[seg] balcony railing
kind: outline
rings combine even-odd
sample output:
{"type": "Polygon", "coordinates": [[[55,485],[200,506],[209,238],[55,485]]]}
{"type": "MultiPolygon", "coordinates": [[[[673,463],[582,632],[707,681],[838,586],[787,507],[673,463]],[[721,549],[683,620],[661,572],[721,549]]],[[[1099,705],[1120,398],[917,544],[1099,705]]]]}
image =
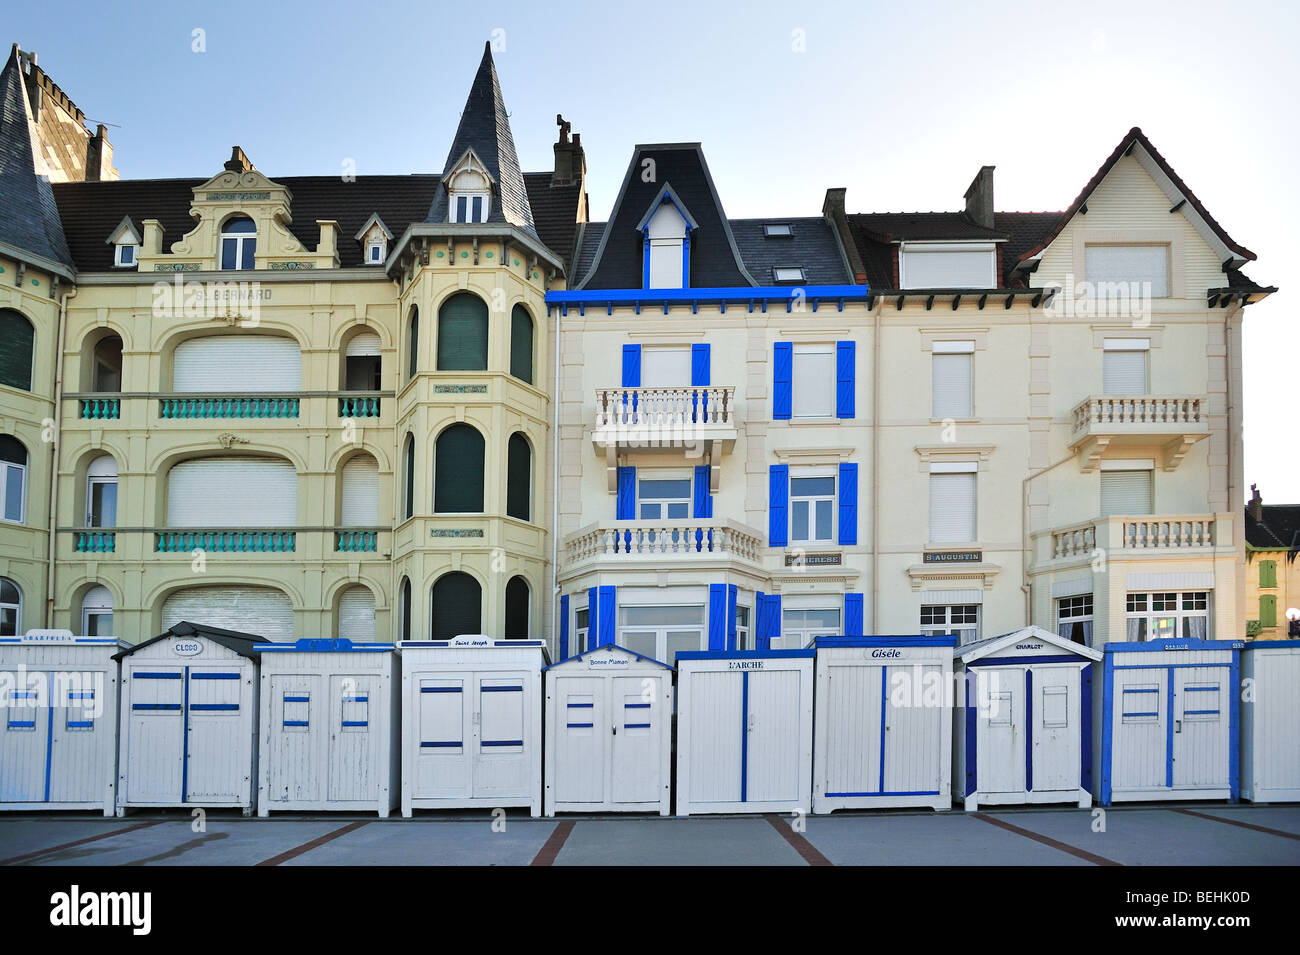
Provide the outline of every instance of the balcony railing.
{"type": "Polygon", "coordinates": [[[334,532],[335,542],[334,548],[336,552],[373,552],[378,550],[378,531],[372,530],[340,530],[334,532]]]}
{"type": "Polygon", "coordinates": [[[155,552],[190,552],[196,550],[210,552],[243,553],[294,552],[296,545],[297,529],[207,529],[155,531],[155,552]]]}
{"type": "Polygon", "coordinates": [[[1137,396],[1092,396],[1080,403],[1073,411],[1073,431],[1077,435],[1092,431],[1106,432],[1113,428],[1128,430],[1149,429],[1154,431],[1181,430],[1204,427],[1205,421],[1202,411],[1203,399],[1196,396],[1173,396],[1141,395],[1137,396]]]}
{"type": "Polygon", "coordinates": [[[758,563],[765,549],[764,538],[757,530],[728,520],[708,519],[706,520],[615,522],[592,525],[567,537],[564,543],[567,563],[602,558],[635,560],[673,558],[688,560],[700,558],[736,558],[758,563]]]}
{"type": "Polygon", "coordinates": [[[1097,549],[1109,552],[1117,551],[1126,556],[1139,556],[1143,553],[1196,550],[1231,545],[1231,522],[1213,514],[1190,515],[1113,516],[1051,531],[1049,560],[1091,558],[1097,549]]]}
{"type": "Polygon", "coordinates": [[[338,417],[343,418],[375,418],[380,416],[380,396],[371,394],[357,394],[355,395],[340,395],[338,399],[338,417]]]}
{"type": "Polygon", "coordinates": [[[654,428],[689,427],[700,425],[734,427],[734,386],[699,386],[667,388],[610,388],[597,390],[597,428],[644,426],[654,428]]]}
{"type": "Polygon", "coordinates": [[[120,398],[98,398],[78,399],[78,416],[83,419],[118,419],[120,415],[120,398]]]}
{"type": "Polygon", "coordinates": [[[74,535],[74,551],[84,553],[113,553],[115,549],[115,542],[116,534],[112,531],[76,531],[74,535]]]}
{"type": "Polygon", "coordinates": [[[262,418],[298,418],[300,400],[297,396],[255,395],[204,395],[160,398],[159,417],[166,419],[262,418]]]}

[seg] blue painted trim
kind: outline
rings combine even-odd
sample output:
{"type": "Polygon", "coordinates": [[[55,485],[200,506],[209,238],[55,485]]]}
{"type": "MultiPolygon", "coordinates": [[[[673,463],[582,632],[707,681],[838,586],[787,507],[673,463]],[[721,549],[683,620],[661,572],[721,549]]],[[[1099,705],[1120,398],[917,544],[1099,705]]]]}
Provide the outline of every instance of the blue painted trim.
{"type": "Polygon", "coordinates": [[[188,744],[190,724],[189,718],[190,669],[187,665],[184,669],[185,678],[184,683],[183,735],[182,790],[182,802],[188,801],[188,744]]]}
{"type": "Polygon", "coordinates": [[[772,414],[774,420],[788,420],[792,418],[793,343],[788,341],[776,341],[773,347],[773,395],[772,414]]]}
{"type": "Polygon", "coordinates": [[[845,462],[839,465],[838,492],[838,543],[842,546],[850,546],[858,544],[858,464],[845,462]]]}
{"type": "Polygon", "coordinates": [[[288,703],[310,703],[310,696],[283,696],[283,702],[288,703]]]}
{"type": "Polygon", "coordinates": [[[824,795],[829,798],[868,797],[922,796],[939,796],[939,791],[935,791],[891,791],[869,792],[829,792],[824,795]]]}
{"type": "Polygon", "coordinates": [[[814,646],[819,649],[870,647],[896,647],[901,649],[911,647],[956,647],[957,637],[949,636],[924,637],[920,636],[865,636],[861,637],[841,636],[823,636],[814,638],[814,646]]]}
{"type": "Polygon", "coordinates": [[[463,692],[462,686],[450,686],[448,687],[421,687],[420,693],[459,693],[463,692]]]}
{"type": "Polygon", "coordinates": [[[1167,670],[1166,735],[1166,788],[1172,788],[1174,771],[1173,765],[1174,723],[1175,704],[1174,699],[1174,668],[1170,666],[1167,670]]]}
{"type": "MultiPolygon", "coordinates": [[[[599,591],[597,587],[590,587],[588,591],[588,629],[586,650],[585,650],[568,659],[576,659],[596,648],[600,646],[599,633],[599,591]]],[[[562,663],[568,661],[558,661],[562,663]]]]}
{"type": "Polygon", "coordinates": [[[1212,710],[1184,710],[1184,715],[1221,715],[1221,710],[1217,709],[1212,710]]]}
{"type": "Polygon", "coordinates": [[[283,727],[309,727],[309,721],[303,720],[286,720],[281,722],[283,727]]]}
{"type": "Polygon", "coordinates": [[[559,646],[559,656],[561,660],[568,658],[569,642],[569,595],[561,595],[560,602],[560,623],[559,646]]]}
{"type": "Polygon", "coordinates": [[[593,728],[595,724],[591,723],[567,723],[565,728],[593,728]]]}
{"type": "Polygon", "coordinates": [[[1158,694],[1158,689],[1154,688],[1135,688],[1125,687],[1122,691],[1123,695],[1134,694],[1158,694]]]}
{"type": "Polygon", "coordinates": [[[989,657],[967,663],[967,667],[972,668],[986,666],[1016,665],[1038,663],[1063,663],[1078,664],[1087,659],[1076,655],[1054,655],[1041,657],[1027,656],[1005,657],[989,657]]]}
{"type": "MultiPolygon", "coordinates": [[[[728,584],[727,619],[727,649],[733,652],[737,650],[737,627],[736,623],[738,588],[737,584],[728,584]]],[[[752,631],[753,621],[751,621],[751,633],[752,631]]]]}
{"type": "Polygon", "coordinates": [[[68,700],[79,699],[94,699],[95,695],[93,689],[88,691],[69,691],[68,696],[68,700]]]}
{"type": "Polygon", "coordinates": [[[1122,713],[1122,717],[1140,718],[1153,717],[1159,717],[1159,711],[1127,712],[1122,713]]]}
{"type": "Polygon", "coordinates": [[[486,747],[505,747],[509,746],[520,747],[524,745],[524,740],[483,740],[480,745],[486,747]]]}
{"type": "Polygon", "coordinates": [[[1175,638],[1175,639],[1135,642],[1107,642],[1102,649],[1107,653],[1152,652],[1191,650],[1239,650],[1246,646],[1245,641],[1209,640],[1190,638],[1175,638]]]}
{"type": "Polygon", "coordinates": [[[523,692],[523,687],[521,683],[520,685],[496,686],[481,686],[481,692],[523,692]]]}
{"type": "Polygon", "coordinates": [[[966,788],[965,795],[969,796],[977,792],[978,772],[978,700],[976,696],[976,684],[968,679],[965,688],[966,697],[965,720],[966,748],[966,788]]]}
{"type": "Polygon", "coordinates": [[[652,723],[624,723],[624,728],[627,729],[651,728],[652,723]]]}
{"type": "Polygon", "coordinates": [[[1025,724],[1024,728],[1026,771],[1026,792],[1033,792],[1033,720],[1032,716],[1033,706],[1032,668],[1025,668],[1025,724]]]}
{"type": "MultiPolygon", "coordinates": [[[[730,303],[751,305],[759,302],[765,307],[770,303],[792,303],[798,300],[813,302],[822,299],[855,302],[865,302],[870,293],[869,286],[863,285],[816,285],[792,287],[753,286],[668,289],[559,290],[546,292],[545,297],[546,307],[559,306],[596,305],[642,307],[664,304],[709,304],[730,303]]],[[[643,268],[648,277],[648,257],[643,268]]]]}
{"type": "Polygon", "coordinates": [[[132,703],[132,710],[158,711],[180,711],[183,705],[179,703],[132,703]]]}
{"type": "Polygon", "coordinates": [[[864,629],[864,595],[860,593],[846,593],[844,599],[844,628],[846,636],[861,636],[864,629]]]}
{"type": "MultiPolygon", "coordinates": [[[[1237,803],[1240,796],[1240,741],[1238,729],[1238,715],[1240,704],[1240,651],[1233,651],[1229,677],[1228,710],[1229,775],[1230,800],[1237,803]]],[[[1298,646],[1300,641],[1295,641],[1298,646]]]]}
{"type": "Polygon", "coordinates": [[[239,711],[239,705],[227,703],[196,703],[191,706],[191,711],[239,711]]]}
{"type": "Polygon", "coordinates": [[[677,660],[722,660],[815,658],[815,650],[811,648],[805,649],[785,649],[717,651],[713,650],[695,651],[678,651],[677,660]]]}
{"type": "Polygon", "coordinates": [[[343,696],[341,699],[343,703],[368,703],[368,696],[343,696]]]}
{"type": "MultiPolygon", "coordinates": [[[[616,646],[619,651],[626,653],[640,660],[654,664],[670,671],[676,670],[673,666],[615,644],[611,641],[610,645],[616,646]]],[[[567,660],[545,666],[541,669],[545,671],[568,664],[576,662],[604,648],[602,647],[594,647],[586,652],[571,657],[567,660]]]]}
{"type": "Polygon", "coordinates": [[[236,673],[212,673],[196,672],[191,674],[191,680],[239,680],[242,674],[236,673]]]}
{"type": "Polygon", "coordinates": [[[490,640],[485,645],[470,647],[451,647],[451,641],[401,641],[398,645],[399,649],[416,648],[441,648],[482,650],[498,648],[543,647],[545,642],[540,640],[502,639],[500,640],[490,640]]]}
{"type": "Polygon", "coordinates": [[[650,709],[652,705],[651,703],[624,703],[624,709],[650,709]]]}
{"type": "Polygon", "coordinates": [[[879,743],[879,790],[883,793],[885,786],[886,740],[886,726],[888,695],[887,686],[887,679],[888,665],[881,665],[881,697],[879,743]]]}
{"type": "Polygon", "coordinates": [[[1231,666],[1228,660],[1220,662],[1203,663],[1157,664],[1141,664],[1117,665],[1113,668],[1117,671],[1125,670],[1164,669],[1222,668],[1231,666]]]}
{"type": "Polygon", "coordinates": [[[1261,641],[1248,641],[1242,650],[1250,650],[1264,648],[1300,648],[1300,640],[1277,640],[1261,641]]]}
{"type": "Polygon", "coordinates": [[[612,585],[599,585],[601,624],[600,628],[602,644],[614,645],[616,641],[617,623],[617,616],[616,587],[612,585]]]}
{"type": "Polygon", "coordinates": [[[594,708],[594,703],[568,703],[566,708],[594,708]]]}
{"type": "Polygon", "coordinates": [[[1093,755],[1092,750],[1092,662],[1081,667],[1080,676],[1081,696],[1080,700],[1081,718],[1081,788],[1093,795],[1092,766],[1093,755]]]}
{"type": "Polygon", "coordinates": [[[68,729],[84,729],[93,728],[94,724],[94,721],[68,721],[66,725],[68,729]]]}
{"type": "Polygon", "coordinates": [[[1216,684],[1217,685],[1193,686],[1185,686],[1183,690],[1191,692],[1220,692],[1220,686],[1216,684]]]}
{"type": "Polygon", "coordinates": [[[423,748],[463,748],[463,741],[421,741],[420,746],[423,748]]]}
{"type": "Polygon", "coordinates": [[[364,727],[368,726],[368,721],[352,721],[345,720],[341,721],[341,727],[364,727]]]}
{"type": "Polygon", "coordinates": [[[624,344],[622,350],[621,386],[625,388],[635,388],[640,387],[641,375],[641,346],[637,344],[624,344]]]}
{"type": "Polygon", "coordinates": [[[725,652],[726,640],[726,616],[727,596],[725,584],[709,584],[707,637],[709,651],[718,652],[725,652]]]}
{"type": "Polygon", "coordinates": [[[1103,682],[1101,758],[1099,768],[1101,777],[1097,782],[1100,788],[1099,800],[1102,806],[1110,806],[1112,799],[1111,779],[1112,775],[1114,688],[1114,658],[1112,654],[1106,654],[1103,659],[1103,682]]]}
{"type": "Polygon", "coordinates": [[[181,679],[183,674],[179,673],[147,672],[136,672],[132,674],[132,678],[139,679],[181,679]]]}
{"type": "Polygon", "coordinates": [[[789,534],[789,465],[770,465],[769,470],[769,547],[787,546],[789,534]]]}
{"type": "Polygon", "coordinates": [[[856,343],[851,339],[836,342],[837,385],[836,390],[836,418],[841,419],[853,419],[855,415],[855,401],[856,343]]]}
{"type": "Polygon", "coordinates": [[[747,802],[747,763],[749,703],[749,671],[742,671],[741,744],[740,789],[740,802],[747,802]]]}
{"type": "MultiPolygon", "coordinates": [[[[47,734],[44,773],[44,802],[50,802],[52,763],[53,729],[54,722],[53,708],[46,706],[47,734]]],[[[47,673],[48,685],[53,685],[53,672],[47,673]]]]}
{"type": "MultiPolygon", "coordinates": [[[[12,729],[17,728],[35,728],[35,720],[23,721],[10,720],[7,724],[8,728],[12,729]]],[[[47,751],[47,765],[49,756],[47,751]]],[[[48,796],[46,798],[48,802],[48,796]]]]}

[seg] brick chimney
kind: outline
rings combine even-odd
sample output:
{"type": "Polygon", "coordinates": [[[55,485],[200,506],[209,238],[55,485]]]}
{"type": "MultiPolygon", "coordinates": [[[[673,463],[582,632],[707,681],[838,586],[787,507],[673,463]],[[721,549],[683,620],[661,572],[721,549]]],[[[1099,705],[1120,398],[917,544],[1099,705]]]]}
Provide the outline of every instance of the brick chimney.
{"type": "Polygon", "coordinates": [[[580,134],[574,134],[570,140],[570,124],[557,114],[557,124],[560,128],[559,139],[554,145],[554,167],[551,186],[571,185],[576,182],[580,183],[584,181],[586,171],[585,156],[581,141],[580,134]]]}
{"type": "Polygon", "coordinates": [[[1261,523],[1263,519],[1263,505],[1262,498],[1258,490],[1257,484],[1251,484],[1252,497],[1247,504],[1247,511],[1251,518],[1257,523],[1261,523]]]}
{"type": "Polygon", "coordinates": [[[103,124],[98,124],[94,136],[88,139],[85,177],[86,181],[116,181],[119,177],[118,170],[113,167],[113,147],[107,137],[107,127],[103,124]]]}
{"type": "Polygon", "coordinates": [[[242,149],[237,145],[232,147],[232,151],[231,158],[224,165],[225,170],[239,173],[248,172],[255,168],[242,149]]]}
{"type": "Polygon", "coordinates": [[[965,193],[965,213],[976,223],[988,229],[994,229],[994,199],[993,180],[994,166],[982,166],[965,193]]]}
{"type": "Polygon", "coordinates": [[[836,232],[840,246],[846,257],[852,274],[854,284],[865,284],[867,280],[865,266],[852,235],[847,219],[846,210],[846,187],[831,187],[826,190],[822,211],[823,217],[829,222],[836,232]]]}

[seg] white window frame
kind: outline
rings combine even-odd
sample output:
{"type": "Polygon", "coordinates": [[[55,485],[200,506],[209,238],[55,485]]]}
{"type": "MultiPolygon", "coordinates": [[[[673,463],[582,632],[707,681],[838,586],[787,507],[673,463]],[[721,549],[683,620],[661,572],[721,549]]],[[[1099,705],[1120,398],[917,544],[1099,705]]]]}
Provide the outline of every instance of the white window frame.
{"type": "Polygon", "coordinates": [[[690,387],[691,379],[692,351],[690,345],[647,346],[641,349],[641,388],[683,388],[690,387]],[[647,370],[658,363],[654,359],[668,357],[673,359],[668,363],[678,371],[680,380],[664,382],[649,380],[647,370]]]}
{"type": "Polygon", "coordinates": [[[932,357],[931,362],[932,381],[931,396],[932,404],[931,415],[932,419],[945,420],[951,418],[958,420],[968,420],[975,417],[974,400],[974,385],[975,379],[973,363],[976,343],[972,340],[962,340],[960,341],[934,341],[931,346],[932,357]],[[934,385],[939,373],[939,363],[936,359],[940,356],[966,356],[968,363],[968,375],[970,386],[965,413],[958,415],[943,413],[934,406],[934,385]]]}
{"type": "Polygon", "coordinates": [[[1103,373],[1102,390],[1103,394],[1109,394],[1105,381],[1106,372],[1105,363],[1107,353],[1141,353],[1143,357],[1143,390],[1135,394],[1145,395],[1150,393],[1151,363],[1150,357],[1151,347],[1151,340],[1147,338],[1104,338],[1103,343],[1103,373]]]}
{"type": "Polygon", "coordinates": [[[780,283],[802,283],[806,281],[806,274],[804,268],[800,266],[776,266],[772,268],[773,281],[780,283]]]}
{"type": "Polygon", "coordinates": [[[901,242],[899,249],[899,284],[901,289],[924,288],[997,288],[997,243],[985,242],[901,242]],[[916,265],[921,265],[922,257],[929,254],[980,254],[987,269],[984,282],[972,286],[967,284],[959,285],[946,284],[938,286],[916,285],[908,276],[909,258],[916,265]]]}
{"type": "Polygon", "coordinates": [[[574,616],[574,656],[586,652],[589,632],[590,619],[589,606],[575,607],[574,616]],[[586,620],[581,619],[579,615],[584,615],[586,620]]]}
{"type": "MultiPolygon", "coordinates": [[[[1149,283],[1152,287],[1150,298],[1168,298],[1171,292],[1172,278],[1172,248],[1170,242],[1147,241],[1145,242],[1085,242],[1083,253],[1085,278],[1092,290],[1094,297],[1099,297],[1098,287],[1101,283],[1146,281],[1140,280],[1115,279],[1094,274],[1088,263],[1088,253],[1095,249],[1160,249],[1164,254],[1164,289],[1160,294],[1154,282],[1149,283]]],[[[1141,294],[1144,298],[1147,290],[1141,289],[1141,294]]]]}
{"type": "MultiPolygon", "coordinates": [[[[1093,592],[1062,597],[1056,599],[1056,634],[1061,635],[1062,625],[1091,624],[1095,627],[1095,600],[1093,592]]],[[[1088,639],[1084,642],[1091,645],[1092,628],[1088,627],[1087,632],[1088,639]]]]}
{"type": "Polygon", "coordinates": [[[218,271],[245,271],[254,270],[256,266],[256,242],[258,235],[256,228],[256,222],[245,216],[236,216],[223,225],[218,244],[218,271]],[[224,251],[226,239],[236,240],[235,265],[233,269],[224,269],[224,251]],[[231,233],[226,231],[229,221],[242,221],[246,219],[253,221],[254,231],[248,232],[231,233]],[[245,268],[245,260],[246,248],[250,240],[253,245],[252,260],[245,268]]]}
{"type": "Polygon", "coordinates": [[[25,501],[26,497],[28,465],[4,461],[0,461],[0,522],[21,525],[25,524],[25,501]],[[9,509],[8,505],[9,469],[16,469],[21,476],[19,497],[18,516],[16,520],[6,516],[9,509]]]}
{"type": "Polygon", "coordinates": [[[789,471],[789,484],[787,502],[789,510],[790,532],[789,540],[791,546],[802,544],[832,544],[838,540],[838,495],[840,491],[838,469],[832,465],[820,467],[802,467],[789,471]],[[806,495],[795,496],[794,481],[805,478],[832,478],[834,491],[830,494],[806,495]],[[816,537],[816,504],[830,501],[831,517],[831,524],[829,536],[825,538],[816,537]],[[806,503],[808,510],[808,538],[795,537],[795,508],[796,502],[806,503]]]}
{"type": "Polygon", "coordinates": [[[638,468],[636,474],[637,483],[636,492],[636,521],[677,521],[690,519],[694,496],[693,474],[684,471],[638,468]],[[642,498],[643,481],[687,481],[688,491],[686,498],[662,498],[658,497],[642,498]],[[642,517],[642,506],[643,500],[647,503],[660,505],[665,516],[657,517],[642,517]],[[683,503],[686,507],[686,517],[667,517],[667,505],[683,503]]]}
{"type": "Polygon", "coordinates": [[[1125,597],[1126,640],[1143,642],[1160,639],[1184,638],[1191,635],[1189,621],[1194,618],[1206,620],[1203,639],[1213,639],[1213,590],[1207,590],[1129,592],[1125,597]],[[1159,630],[1156,621],[1173,620],[1173,634],[1159,630]],[[1131,635],[1132,621],[1139,621],[1138,633],[1131,635]],[[1187,606],[1203,601],[1204,607],[1187,606]],[[1164,606],[1172,601],[1173,607],[1164,606]]]}
{"type": "Polygon", "coordinates": [[[706,650],[708,646],[708,632],[707,609],[705,605],[689,603],[656,604],[634,603],[625,604],[620,602],[617,608],[615,616],[616,637],[614,642],[619,646],[629,649],[624,641],[627,632],[643,634],[655,632],[655,651],[652,655],[653,659],[666,663],[672,664],[667,647],[668,633],[698,630],[697,650],[706,650]],[[622,621],[623,611],[646,609],[682,609],[684,608],[699,609],[699,623],[667,624],[625,625],[622,621]]]}
{"type": "Polygon", "coordinates": [[[930,480],[927,489],[928,494],[927,503],[927,537],[930,543],[941,544],[975,544],[979,538],[979,491],[978,462],[970,461],[946,462],[932,462],[929,467],[930,480]],[[971,474],[974,490],[972,497],[972,512],[970,541],[938,541],[934,539],[931,513],[933,509],[933,479],[935,475],[962,474],[971,474]]]}
{"type": "Polygon", "coordinates": [[[86,527],[105,528],[116,528],[116,498],[114,504],[114,518],[112,523],[96,524],[93,518],[94,494],[96,486],[112,485],[116,489],[118,485],[118,478],[105,476],[88,476],[87,481],[85,506],[86,510],[85,520],[86,527]]]}
{"type": "Polygon", "coordinates": [[[367,243],[367,248],[366,265],[382,265],[386,256],[386,243],[382,238],[371,241],[367,243]]]}
{"type": "Polygon", "coordinates": [[[793,236],[793,228],[791,223],[766,223],[764,226],[764,236],[770,238],[788,238],[793,236]]]}
{"type": "MultiPolygon", "coordinates": [[[[833,342],[812,344],[794,344],[792,351],[791,390],[791,419],[812,420],[833,420],[836,416],[837,383],[836,362],[837,345],[833,342]],[[800,358],[814,355],[821,356],[829,356],[829,371],[825,374],[815,376],[815,380],[825,389],[823,397],[826,410],[810,413],[806,407],[801,409],[799,398],[801,393],[799,382],[801,378],[800,369],[800,358]]],[[[805,371],[804,375],[811,375],[812,371],[805,371]]]]}
{"type": "Polygon", "coordinates": [[[737,603],[735,610],[736,650],[749,650],[754,648],[750,641],[752,609],[748,605],[737,603]]]}
{"type": "Polygon", "coordinates": [[[85,635],[92,635],[101,637],[112,636],[112,619],[114,615],[114,607],[90,607],[83,604],[81,618],[81,633],[85,635]],[[97,630],[92,633],[90,623],[91,617],[105,617],[109,617],[109,629],[107,633],[101,632],[97,630]]]}
{"type": "Polygon", "coordinates": [[[115,245],[114,262],[115,267],[122,268],[138,268],[138,246],[134,243],[129,243],[123,242],[115,245]],[[124,261],[124,250],[131,250],[131,261],[124,261]]]}
{"type": "Polygon", "coordinates": [[[474,190],[475,191],[451,191],[449,198],[449,221],[453,223],[472,224],[486,223],[490,214],[490,192],[474,190]],[[474,199],[481,199],[480,218],[475,218],[473,214],[474,204],[474,199]],[[460,213],[460,199],[465,199],[465,210],[463,218],[460,213]]]}
{"type": "Polygon", "coordinates": [[[922,604],[920,608],[920,632],[927,636],[945,636],[954,635],[958,637],[959,645],[965,645],[979,640],[982,612],[982,605],[978,603],[965,603],[961,604],[922,604]],[[973,609],[974,621],[966,619],[973,609]],[[927,611],[929,611],[930,622],[926,622],[927,611]],[[942,615],[942,621],[934,618],[942,615]],[[934,611],[943,611],[940,615],[934,611]]]}
{"type": "Polygon", "coordinates": [[[841,597],[841,606],[826,603],[826,598],[815,598],[805,606],[803,600],[788,600],[781,610],[780,631],[781,649],[803,649],[814,639],[819,636],[838,636],[843,634],[844,622],[844,614],[841,597]],[[839,623],[834,629],[826,626],[793,628],[786,625],[786,614],[794,612],[803,613],[810,612],[835,613],[838,617],[839,623]]]}

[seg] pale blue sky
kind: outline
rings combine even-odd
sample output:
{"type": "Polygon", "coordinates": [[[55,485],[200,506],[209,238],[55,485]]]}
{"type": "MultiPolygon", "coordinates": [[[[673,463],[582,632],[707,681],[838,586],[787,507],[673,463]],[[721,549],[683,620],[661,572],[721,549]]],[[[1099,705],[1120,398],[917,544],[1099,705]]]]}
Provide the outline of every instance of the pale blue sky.
{"type": "Polygon", "coordinates": [[[1232,236],[1260,255],[1247,274],[1283,292],[1246,312],[1246,483],[1259,482],[1266,502],[1300,502],[1300,427],[1296,422],[1300,329],[1290,304],[1300,292],[1290,265],[1300,256],[1300,187],[1297,182],[1300,11],[1288,2],[1051,2],[1018,7],[964,2],[850,3],[494,3],[264,2],[28,3],[7,10],[7,40],[37,51],[41,64],[94,121],[107,122],[122,178],[208,175],[238,142],[269,176],[337,173],[352,158],[359,174],[440,171],[484,41],[505,31],[497,63],[522,164],[526,170],[550,169],[557,111],[584,137],[593,218],[606,217],[635,142],[701,141],[730,216],[818,215],[826,186],[847,186],[849,211],[954,210],[979,165],[995,164],[999,210],[1064,209],[1131,125],[1139,125],[1232,236]],[[195,28],[205,30],[206,53],[191,52],[195,28]]]}

